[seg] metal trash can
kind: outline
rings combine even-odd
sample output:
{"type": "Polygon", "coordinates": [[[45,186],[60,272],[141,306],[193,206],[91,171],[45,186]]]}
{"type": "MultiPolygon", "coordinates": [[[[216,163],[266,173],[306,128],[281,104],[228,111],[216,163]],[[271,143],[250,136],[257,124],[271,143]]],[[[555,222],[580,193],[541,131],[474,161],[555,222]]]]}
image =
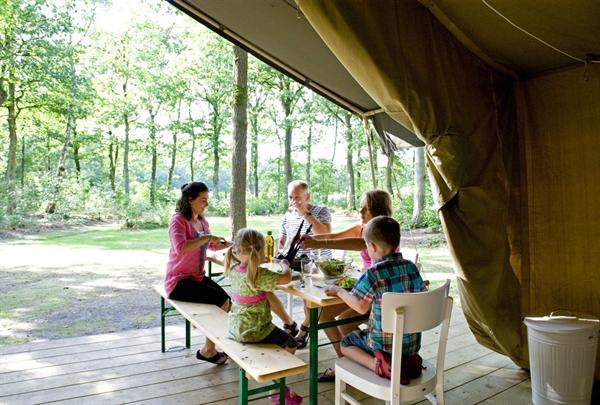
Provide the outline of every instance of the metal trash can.
{"type": "Polygon", "coordinates": [[[597,345],[600,327],[600,321],[596,319],[584,319],[573,316],[555,316],[551,315],[543,317],[526,317],[524,321],[528,330],[528,338],[532,396],[532,400],[535,405],[558,404],[590,405],[594,374],[597,345]]]}

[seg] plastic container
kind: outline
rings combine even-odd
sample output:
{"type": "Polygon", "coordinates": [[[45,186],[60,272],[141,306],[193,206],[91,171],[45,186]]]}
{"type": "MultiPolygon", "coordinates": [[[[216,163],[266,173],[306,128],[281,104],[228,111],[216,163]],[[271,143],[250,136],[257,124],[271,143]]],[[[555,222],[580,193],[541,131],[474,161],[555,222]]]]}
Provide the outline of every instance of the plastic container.
{"type": "Polygon", "coordinates": [[[596,319],[584,319],[573,316],[551,316],[541,317],[526,317],[524,321],[528,329],[528,338],[532,393],[532,400],[535,405],[558,404],[576,404],[586,405],[590,404],[594,374],[598,338],[600,325],[600,321],[596,319]]]}

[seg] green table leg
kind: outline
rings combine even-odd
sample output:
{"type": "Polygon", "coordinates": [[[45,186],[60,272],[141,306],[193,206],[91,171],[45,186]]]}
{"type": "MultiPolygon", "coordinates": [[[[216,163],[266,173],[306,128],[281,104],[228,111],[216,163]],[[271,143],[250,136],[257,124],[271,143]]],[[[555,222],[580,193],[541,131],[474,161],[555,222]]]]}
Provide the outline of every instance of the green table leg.
{"type": "Polygon", "coordinates": [[[185,323],[186,327],[186,346],[189,350],[191,346],[191,325],[190,321],[186,319],[185,323]]]}
{"type": "Polygon", "coordinates": [[[242,405],[247,405],[248,403],[248,381],[246,377],[245,372],[241,367],[239,370],[239,404],[242,405]]]}
{"type": "Polygon", "coordinates": [[[164,353],[166,351],[165,344],[165,301],[163,297],[161,295],[161,347],[161,351],[164,353]]]}
{"type": "Polygon", "coordinates": [[[309,315],[310,320],[309,331],[309,405],[318,405],[318,326],[319,319],[318,312],[318,308],[309,308],[309,315]]]}

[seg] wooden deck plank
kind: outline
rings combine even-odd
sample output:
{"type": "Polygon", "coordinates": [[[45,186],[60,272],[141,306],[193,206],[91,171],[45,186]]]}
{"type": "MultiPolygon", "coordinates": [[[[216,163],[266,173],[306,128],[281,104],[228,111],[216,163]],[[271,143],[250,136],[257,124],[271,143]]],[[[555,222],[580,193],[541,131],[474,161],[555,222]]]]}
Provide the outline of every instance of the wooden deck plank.
{"type": "MultiPolygon", "coordinates": [[[[2,404],[69,403],[122,403],[167,404],[171,403],[238,404],[238,367],[231,362],[221,367],[195,360],[195,351],[205,340],[197,330],[193,330],[191,350],[160,353],[160,328],[147,329],[26,344],[0,348],[0,400],[2,404]]],[[[514,366],[510,360],[478,344],[469,330],[460,308],[455,305],[451,323],[446,358],[445,388],[447,392],[446,399],[447,404],[466,404],[482,402],[488,404],[510,403],[514,405],[529,403],[531,394],[528,375],[514,366]]],[[[426,359],[432,357],[440,335],[434,330],[423,334],[421,353],[426,359]]],[[[168,345],[183,344],[184,326],[182,319],[178,324],[168,326],[168,345]]],[[[333,404],[334,383],[319,384],[319,403],[327,405],[333,404]]],[[[308,393],[307,374],[288,378],[288,383],[300,394],[306,397],[308,393]]],[[[319,369],[333,366],[336,356],[332,347],[322,347],[320,353],[319,369]]],[[[298,358],[308,361],[308,349],[298,351],[298,358]]],[[[294,311],[298,320],[302,318],[299,300],[294,311]]],[[[368,405],[382,402],[359,395],[368,405]]],[[[268,405],[269,401],[265,399],[253,403],[268,405]]],[[[321,331],[319,337],[320,343],[327,340],[321,331]]]]}
{"type": "Polygon", "coordinates": [[[528,405],[532,403],[531,380],[527,379],[511,388],[481,402],[481,404],[490,405],[503,405],[507,404],[516,405],[528,405]]]}
{"type": "MultiPolygon", "coordinates": [[[[150,335],[136,336],[114,340],[109,340],[78,345],[65,346],[43,350],[28,351],[2,355],[2,361],[0,361],[0,367],[4,364],[34,360],[35,361],[64,355],[69,356],[87,352],[107,350],[134,346],[145,343],[155,343],[160,349],[160,332],[159,330],[150,335]]],[[[183,327],[178,328],[166,328],[167,344],[170,344],[185,338],[185,331],[183,327]]],[[[201,336],[198,332],[191,335],[195,339],[201,336]]]]}

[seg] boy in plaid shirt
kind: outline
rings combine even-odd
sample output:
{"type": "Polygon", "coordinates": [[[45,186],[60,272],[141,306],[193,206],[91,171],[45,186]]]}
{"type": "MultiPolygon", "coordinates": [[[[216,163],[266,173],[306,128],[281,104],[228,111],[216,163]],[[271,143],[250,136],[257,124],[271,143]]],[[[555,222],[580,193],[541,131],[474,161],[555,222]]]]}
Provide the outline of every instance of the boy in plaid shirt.
{"type": "MultiPolygon", "coordinates": [[[[380,216],[372,219],[364,228],[363,235],[369,255],[374,264],[364,272],[350,292],[336,286],[327,287],[326,293],[331,296],[339,296],[346,304],[363,315],[370,311],[368,327],[365,331],[355,330],[341,340],[341,351],[345,356],[372,370],[382,377],[390,379],[391,375],[392,334],[384,333],[381,325],[382,297],[385,292],[395,292],[400,293],[425,291],[425,285],[414,263],[403,259],[401,253],[394,253],[400,241],[400,227],[397,221],[389,217],[380,216]]],[[[418,377],[421,373],[422,358],[417,354],[420,347],[421,333],[404,334],[403,341],[401,384],[408,384],[410,379],[418,377]]]]}

